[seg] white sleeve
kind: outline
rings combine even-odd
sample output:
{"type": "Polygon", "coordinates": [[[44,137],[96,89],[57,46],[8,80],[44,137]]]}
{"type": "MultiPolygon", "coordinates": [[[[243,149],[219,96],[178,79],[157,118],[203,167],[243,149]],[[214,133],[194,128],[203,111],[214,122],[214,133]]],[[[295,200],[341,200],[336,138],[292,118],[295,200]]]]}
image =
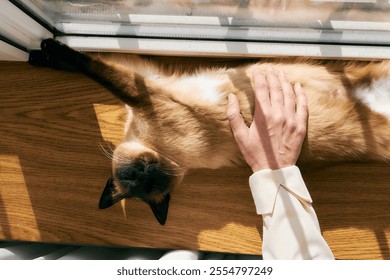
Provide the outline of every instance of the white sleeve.
{"type": "Polygon", "coordinates": [[[316,214],[311,204],[312,200],[297,166],[291,166],[276,170],[263,170],[256,172],[250,176],[249,183],[256,208],[257,213],[262,215],[263,219],[263,258],[266,260],[279,259],[334,259],[332,252],[321,234],[320,228],[316,214]]]}

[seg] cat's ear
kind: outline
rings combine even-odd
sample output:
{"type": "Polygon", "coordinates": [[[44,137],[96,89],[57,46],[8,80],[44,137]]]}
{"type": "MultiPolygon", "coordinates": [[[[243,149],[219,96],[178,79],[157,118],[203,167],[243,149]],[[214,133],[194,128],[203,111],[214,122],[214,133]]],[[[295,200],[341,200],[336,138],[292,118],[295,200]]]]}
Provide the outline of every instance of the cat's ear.
{"type": "MultiPolygon", "coordinates": [[[[108,180],[101,196],[99,204],[99,209],[104,209],[109,207],[113,205],[125,197],[126,196],[122,194],[118,194],[114,184],[114,180],[111,176],[108,180]]],[[[159,223],[162,225],[164,225],[166,221],[169,207],[170,198],[170,194],[168,192],[159,202],[153,201],[145,201],[150,207],[159,223]]]]}
{"type": "Polygon", "coordinates": [[[109,178],[104,189],[100,199],[99,206],[100,209],[104,209],[109,207],[111,206],[122,199],[123,197],[122,195],[118,194],[114,184],[113,176],[112,178],[109,178]]]}
{"type": "Polygon", "coordinates": [[[166,221],[169,207],[170,198],[170,194],[168,192],[159,202],[151,201],[146,201],[149,205],[159,223],[162,225],[164,225],[166,221]]]}

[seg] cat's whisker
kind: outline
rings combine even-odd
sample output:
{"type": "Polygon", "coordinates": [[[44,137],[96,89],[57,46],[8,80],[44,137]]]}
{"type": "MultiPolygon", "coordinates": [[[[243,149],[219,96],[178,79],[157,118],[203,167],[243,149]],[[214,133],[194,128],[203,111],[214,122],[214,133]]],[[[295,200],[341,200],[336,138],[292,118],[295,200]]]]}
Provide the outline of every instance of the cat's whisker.
{"type": "Polygon", "coordinates": [[[177,177],[181,176],[185,174],[185,172],[184,168],[179,167],[175,168],[170,168],[163,166],[162,165],[161,170],[164,174],[172,176],[177,177]]]}
{"type": "Polygon", "coordinates": [[[99,145],[102,152],[108,159],[113,160],[113,151],[110,145],[107,145],[111,151],[109,151],[104,147],[103,146],[101,142],[100,141],[99,145]]]}

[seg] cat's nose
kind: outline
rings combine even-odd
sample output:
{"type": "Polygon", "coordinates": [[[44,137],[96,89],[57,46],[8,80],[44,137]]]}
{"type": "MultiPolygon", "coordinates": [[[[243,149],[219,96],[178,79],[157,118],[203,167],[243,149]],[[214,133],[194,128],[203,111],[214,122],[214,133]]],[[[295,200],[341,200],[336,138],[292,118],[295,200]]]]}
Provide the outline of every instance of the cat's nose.
{"type": "Polygon", "coordinates": [[[159,163],[153,162],[152,163],[141,160],[137,160],[129,164],[125,164],[116,169],[116,174],[117,180],[130,196],[148,200],[150,197],[154,197],[167,192],[171,183],[171,179],[170,175],[166,174],[159,163]]]}

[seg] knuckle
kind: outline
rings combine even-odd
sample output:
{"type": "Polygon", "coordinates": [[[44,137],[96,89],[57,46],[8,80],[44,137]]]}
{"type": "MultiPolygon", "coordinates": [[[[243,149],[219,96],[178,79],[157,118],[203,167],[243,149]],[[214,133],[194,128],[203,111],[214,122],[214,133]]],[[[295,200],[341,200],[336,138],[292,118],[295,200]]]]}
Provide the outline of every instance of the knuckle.
{"type": "Polygon", "coordinates": [[[305,111],[308,111],[309,107],[308,109],[308,105],[306,102],[305,104],[301,104],[301,108],[305,111]]]}
{"type": "Polygon", "coordinates": [[[305,102],[300,102],[298,106],[299,106],[302,111],[307,112],[309,108],[308,109],[308,104],[305,102]]]}
{"type": "Polygon", "coordinates": [[[233,106],[229,106],[227,110],[227,113],[226,114],[228,119],[230,120],[234,120],[238,117],[239,113],[239,111],[233,106]]]}
{"type": "Polygon", "coordinates": [[[289,119],[286,122],[286,128],[290,131],[292,132],[297,130],[298,126],[295,120],[289,119]]]}
{"type": "Polygon", "coordinates": [[[282,88],[280,84],[278,83],[274,83],[270,84],[270,91],[273,92],[282,92],[282,88]]]}
{"type": "Polygon", "coordinates": [[[305,136],[307,131],[306,126],[304,126],[300,125],[302,126],[297,126],[296,130],[296,134],[302,137],[304,137],[305,136]]]}
{"type": "Polygon", "coordinates": [[[235,120],[237,117],[237,113],[233,111],[228,111],[227,116],[228,120],[231,121],[235,120]]]}
{"type": "Polygon", "coordinates": [[[287,121],[285,116],[282,113],[278,112],[279,113],[274,113],[271,118],[273,122],[280,125],[284,125],[286,122],[287,121]]]}

